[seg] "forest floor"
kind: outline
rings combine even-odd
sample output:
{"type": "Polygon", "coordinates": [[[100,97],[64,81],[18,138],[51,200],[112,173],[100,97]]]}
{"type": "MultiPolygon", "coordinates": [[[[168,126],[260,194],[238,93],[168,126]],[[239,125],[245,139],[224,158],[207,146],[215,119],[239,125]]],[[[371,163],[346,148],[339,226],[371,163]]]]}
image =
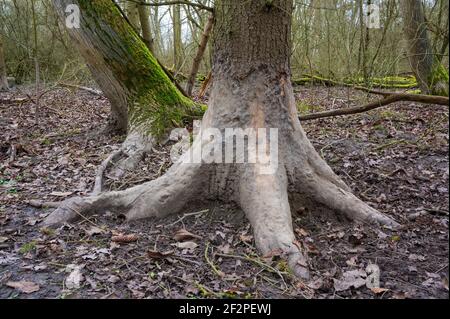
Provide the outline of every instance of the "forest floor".
{"type": "MultiPolygon", "coordinates": [[[[106,99],[83,92],[76,92],[60,88],[47,93],[40,99],[37,126],[34,110],[36,105],[25,97],[26,88],[10,93],[0,93],[0,99],[25,98],[21,103],[0,103],[0,298],[333,298],[448,298],[449,208],[448,107],[406,102],[359,115],[304,122],[304,127],[316,148],[359,197],[400,222],[404,226],[397,231],[350,223],[300,209],[294,215],[294,226],[298,241],[306,247],[311,262],[312,280],[306,283],[292,278],[284,262],[275,258],[259,258],[254,247],[250,226],[241,212],[234,207],[215,204],[198,213],[175,216],[162,220],[150,220],[126,223],[112,214],[96,216],[53,230],[41,228],[40,223],[51,210],[33,208],[26,202],[30,200],[59,201],[72,196],[88,194],[92,187],[96,168],[108,154],[120,145],[121,138],[98,134],[105,122],[109,106],[106,99]],[[382,289],[372,290],[365,286],[368,265],[378,265],[382,289]],[[12,145],[17,153],[11,157],[12,145]]],[[[376,97],[346,88],[327,88],[314,86],[295,88],[301,112],[306,112],[360,105],[376,97]]],[[[137,169],[119,181],[110,181],[109,189],[123,189],[158,177],[171,165],[168,146],[160,146],[137,169]]]]}

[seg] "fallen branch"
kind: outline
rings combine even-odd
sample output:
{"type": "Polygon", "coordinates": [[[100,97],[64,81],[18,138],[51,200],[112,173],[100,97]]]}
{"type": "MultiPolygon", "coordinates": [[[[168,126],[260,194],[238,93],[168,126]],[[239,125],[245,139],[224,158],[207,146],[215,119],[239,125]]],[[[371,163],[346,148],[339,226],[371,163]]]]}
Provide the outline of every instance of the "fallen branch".
{"type": "Polygon", "coordinates": [[[413,94],[391,93],[383,99],[361,106],[327,111],[304,115],[298,118],[302,121],[312,120],[329,117],[356,114],[362,113],[388,105],[396,102],[403,101],[407,101],[423,103],[430,104],[445,105],[449,106],[449,98],[441,96],[436,96],[413,94]]]}
{"type": "Polygon", "coordinates": [[[59,83],[59,86],[65,87],[72,88],[85,91],[90,93],[94,95],[101,96],[103,97],[104,96],[102,92],[98,90],[92,88],[81,86],[65,83],[59,83]]]}

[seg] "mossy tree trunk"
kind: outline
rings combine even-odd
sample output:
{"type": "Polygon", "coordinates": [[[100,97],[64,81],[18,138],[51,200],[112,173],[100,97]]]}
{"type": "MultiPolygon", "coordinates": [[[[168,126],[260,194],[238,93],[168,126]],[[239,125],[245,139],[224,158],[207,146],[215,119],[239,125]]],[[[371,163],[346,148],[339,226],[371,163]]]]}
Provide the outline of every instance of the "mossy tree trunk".
{"type": "Polygon", "coordinates": [[[181,123],[184,116],[195,109],[195,104],[181,94],[170,80],[139,36],[122,16],[117,6],[110,0],[98,0],[94,1],[86,0],[53,0],[54,6],[61,17],[65,18],[65,9],[68,4],[77,4],[81,11],[81,28],[67,29],[80,53],[83,57],[97,83],[111,103],[111,123],[114,129],[124,132],[139,128],[142,132],[160,135],[176,123],[181,123]]]}
{"type": "Polygon", "coordinates": [[[225,155],[228,161],[211,164],[208,156],[201,161],[188,161],[191,153],[187,152],[159,179],[119,192],[109,192],[86,198],[74,198],[64,203],[46,219],[45,224],[52,225],[76,218],[81,214],[110,211],[125,215],[128,220],[152,217],[161,217],[182,212],[194,202],[201,203],[206,199],[233,202],[241,207],[252,225],[256,245],[264,255],[278,255],[286,259],[296,275],[305,278],[309,276],[307,260],[300,244],[296,241],[292,225],[291,212],[304,207],[313,212],[323,209],[329,209],[354,220],[397,226],[396,222],[372,208],[353,195],[348,187],[332,170],[313,148],[299,122],[290,74],[292,0],[248,0],[244,2],[233,0],[215,0],[214,61],[213,66],[214,82],[209,107],[203,119],[199,138],[195,139],[191,149],[196,154],[209,154],[211,149],[225,155]],[[255,143],[248,143],[244,154],[238,152],[237,142],[224,148],[224,138],[211,138],[209,129],[213,129],[218,135],[227,138],[227,129],[233,129],[237,136],[248,129],[256,132],[255,143]],[[260,130],[278,131],[278,138],[271,139],[260,130]],[[268,155],[274,160],[268,170],[262,154],[268,155]],[[254,157],[250,155],[261,149],[266,150],[254,157]]]}
{"type": "MultiPolygon", "coordinates": [[[[120,8],[111,0],[53,0],[54,6],[59,15],[64,18],[66,6],[70,4],[79,5],[81,16],[81,23],[80,28],[67,29],[71,37],[90,70],[94,79],[110,102],[111,106],[109,129],[117,133],[127,133],[127,138],[114,157],[110,157],[105,161],[118,161],[110,175],[120,178],[129,170],[133,170],[146,153],[150,152],[155,142],[172,127],[181,125],[186,116],[198,115],[199,106],[182,94],[171,81],[135,30],[122,15],[120,8]]],[[[100,166],[94,192],[100,192],[102,188],[102,181],[101,174],[109,164],[105,162],[100,166]]]]}
{"type": "Polygon", "coordinates": [[[0,34],[0,91],[4,90],[8,90],[9,88],[7,77],[7,72],[5,59],[5,55],[4,51],[3,44],[2,36],[0,34]]]}
{"type": "Polygon", "coordinates": [[[443,95],[448,96],[448,87],[449,77],[448,72],[445,68],[439,61],[432,49],[431,43],[429,38],[422,4],[421,0],[402,0],[401,5],[403,14],[405,34],[408,42],[409,60],[413,71],[416,77],[423,94],[443,95]]]}

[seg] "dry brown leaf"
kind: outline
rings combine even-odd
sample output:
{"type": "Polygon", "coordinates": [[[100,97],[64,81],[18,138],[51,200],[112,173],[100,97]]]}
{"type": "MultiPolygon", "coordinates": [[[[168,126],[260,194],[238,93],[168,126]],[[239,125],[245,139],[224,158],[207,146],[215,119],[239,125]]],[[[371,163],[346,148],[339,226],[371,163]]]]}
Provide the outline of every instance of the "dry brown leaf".
{"type": "Polygon", "coordinates": [[[104,230],[96,226],[94,226],[90,227],[90,228],[86,230],[86,234],[90,236],[98,235],[104,233],[104,230]]]}
{"type": "Polygon", "coordinates": [[[20,292],[28,294],[36,292],[40,290],[40,286],[37,284],[33,282],[25,281],[20,281],[16,282],[10,281],[6,283],[6,286],[19,290],[20,292]]]}
{"type": "Polygon", "coordinates": [[[298,235],[304,237],[310,236],[309,235],[309,233],[305,230],[302,228],[298,228],[295,230],[298,235]]]}
{"type": "Polygon", "coordinates": [[[253,240],[253,236],[251,235],[240,235],[239,237],[242,242],[244,242],[248,243],[252,241],[253,240]]]}
{"type": "Polygon", "coordinates": [[[174,252],[173,250],[165,252],[163,252],[150,250],[147,252],[147,256],[150,258],[155,259],[164,259],[174,254],[174,252]]]}
{"type": "Polygon", "coordinates": [[[390,290],[389,289],[383,288],[371,288],[371,291],[376,294],[381,294],[386,292],[390,290]]]}
{"type": "Polygon", "coordinates": [[[185,229],[181,229],[177,231],[174,236],[173,239],[180,242],[181,241],[185,241],[198,239],[202,239],[202,237],[197,235],[193,234],[185,229]]]}
{"type": "Polygon", "coordinates": [[[114,242],[119,243],[129,243],[136,242],[139,238],[139,236],[135,234],[131,234],[129,235],[120,235],[114,236],[110,239],[114,242]]]}

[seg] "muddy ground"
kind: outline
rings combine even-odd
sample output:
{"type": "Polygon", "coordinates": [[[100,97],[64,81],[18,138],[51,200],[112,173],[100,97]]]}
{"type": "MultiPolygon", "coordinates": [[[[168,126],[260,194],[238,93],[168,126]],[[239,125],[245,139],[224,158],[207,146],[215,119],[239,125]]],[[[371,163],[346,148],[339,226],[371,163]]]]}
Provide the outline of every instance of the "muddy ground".
{"type": "MultiPolygon", "coordinates": [[[[96,166],[120,145],[122,138],[98,134],[105,122],[109,106],[107,100],[89,93],[60,88],[48,92],[40,99],[38,113],[35,117],[36,99],[27,99],[27,87],[8,93],[0,93],[0,137],[0,298],[381,298],[448,298],[448,214],[449,208],[448,107],[405,102],[359,115],[310,121],[303,124],[316,148],[360,198],[402,223],[403,227],[397,231],[353,224],[314,212],[298,209],[294,214],[294,226],[298,239],[309,253],[313,278],[310,282],[302,282],[292,277],[283,261],[276,257],[260,258],[255,251],[250,226],[241,212],[233,206],[214,203],[204,209],[161,220],[151,220],[127,223],[111,214],[84,219],[54,230],[41,228],[40,223],[51,210],[34,208],[27,203],[31,200],[60,201],[75,195],[86,195],[92,189],[96,166]],[[366,286],[367,278],[372,278],[378,266],[380,273],[380,289],[370,289],[366,286]],[[23,99],[10,104],[4,100],[23,99]]],[[[314,87],[296,87],[300,112],[308,112],[359,105],[377,97],[346,88],[314,87]]],[[[109,180],[109,189],[121,189],[159,177],[171,165],[168,145],[157,147],[138,169],[119,181],[109,180]]]]}

